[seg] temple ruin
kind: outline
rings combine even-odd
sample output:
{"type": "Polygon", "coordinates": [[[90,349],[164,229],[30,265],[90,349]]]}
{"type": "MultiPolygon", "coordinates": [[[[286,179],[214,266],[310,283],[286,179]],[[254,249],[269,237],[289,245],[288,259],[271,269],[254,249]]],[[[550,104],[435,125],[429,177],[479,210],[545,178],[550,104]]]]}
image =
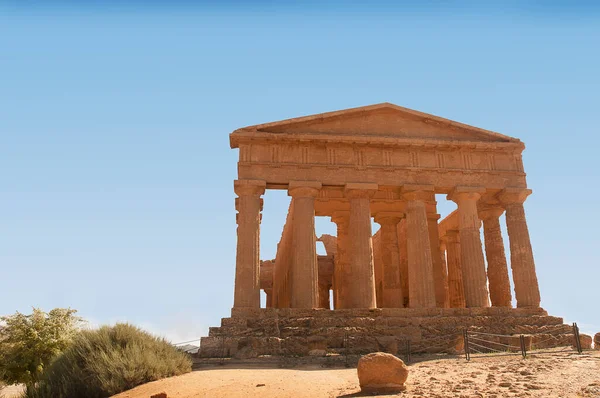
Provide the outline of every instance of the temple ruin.
{"type": "Polygon", "coordinates": [[[381,349],[381,341],[410,339],[417,345],[420,339],[469,326],[511,333],[543,329],[558,338],[567,332],[561,318],[551,317],[540,307],[540,292],[523,204],[532,191],[527,186],[522,159],[524,144],[518,139],[391,104],[385,103],[240,128],[229,135],[231,147],[239,150],[238,177],[234,184],[238,231],[233,314],[201,341],[201,356],[235,355],[243,347],[252,346],[254,354],[305,354],[316,345],[329,352],[341,348],[349,333],[363,352],[381,349]],[[262,196],[267,189],[286,190],[291,200],[275,259],[260,261],[259,249],[262,196]],[[337,236],[316,236],[314,217],[328,217],[337,227],[337,236]],[[435,195],[444,194],[458,209],[440,221],[435,195]],[[506,256],[499,220],[505,214],[511,258],[506,256]],[[317,256],[316,240],[323,241],[328,255],[317,256]],[[260,308],[260,289],[266,293],[266,308],[260,308]],[[513,304],[509,271],[512,275],[516,308],[513,304]],[[372,235],[372,220],[381,227],[372,235]]]}

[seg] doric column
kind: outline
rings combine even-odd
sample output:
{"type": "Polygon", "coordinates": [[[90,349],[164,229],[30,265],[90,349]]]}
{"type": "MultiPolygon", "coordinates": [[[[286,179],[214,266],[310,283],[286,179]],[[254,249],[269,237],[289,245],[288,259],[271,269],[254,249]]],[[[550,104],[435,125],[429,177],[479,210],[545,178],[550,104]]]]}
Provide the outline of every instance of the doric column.
{"type": "Polygon", "coordinates": [[[510,284],[506,258],[499,220],[504,210],[496,206],[485,206],[479,211],[479,215],[483,223],[485,247],[486,258],[488,266],[487,273],[491,305],[497,307],[512,307],[511,303],[512,299],[510,289],[510,284]]]}
{"type": "Polygon", "coordinates": [[[348,306],[346,297],[348,289],[348,280],[349,268],[347,251],[349,222],[349,211],[335,211],[331,217],[332,222],[336,223],[337,229],[337,246],[334,263],[334,273],[333,277],[334,291],[334,301],[335,309],[349,308],[348,306]]]}
{"type": "Polygon", "coordinates": [[[273,306],[273,293],[272,289],[264,289],[264,291],[266,295],[266,308],[272,308],[273,306]]]}
{"type": "Polygon", "coordinates": [[[318,267],[316,249],[316,240],[314,219],[315,215],[314,201],[321,188],[321,182],[303,181],[290,181],[288,191],[294,203],[293,208],[293,238],[292,249],[291,304],[291,308],[319,308],[318,278],[318,267]]]}
{"type": "Polygon", "coordinates": [[[433,271],[436,301],[436,306],[439,308],[448,308],[448,294],[447,273],[441,258],[438,222],[440,215],[435,213],[430,213],[427,215],[428,219],[429,234],[432,256],[433,271]]]}
{"type": "Polygon", "coordinates": [[[400,272],[401,286],[403,297],[403,301],[404,307],[409,306],[409,292],[408,269],[408,248],[406,234],[406,226],[407,222],[405,217],[398,224],[398,240],[400,260],[400,272]]]}
{"type": "Polygon", "coordinates": [[[463,308],[466,306],[462,276],[461,257],[460,253],[459,232],[454,230],[448,230],[443,238],[442,238],[446,245],[447,257],[448,278],[449,296],[449,304],[450,308],[463,308]]]}
{"type": "Polygon", "coordinates": [[[234,308],[260,308],[260,286],[259,237],[260,214],[261,208],[261,195],[265,192],[266,182],[261,180],[234,180],[234,190],[238,197],[236,201],[236,207],[238,211],[236,218],[238,226],[237,233],[236,272],[235,279],[234,308]]]}
{"type": "Polygon", "coordinates": [[[348,242],[349,270],[349,290],[346,297],[350,308],[376,308],[375,284],[370,207],[370,199],[378,189],[377,184],[347,183],[345,189],[345,195],[349,200],[350,205],[348,242]]]}
{"type": "Polygon", "coordinates": [[[527,196],[531,194],[531,190],[527,189],[513,188],[507,188],[500,193],[499,198],[506,210],[506,221],[510,244],[511,260],[511,265],[516,298],[517,302],[517,307],[539,307],[540,303],[540,295],[533,254],[523,204],[527,196]]]}
{"type": "Polygon", "coordinates": [[[457,203],[458,207],[459,229],[461,248],[461,262],[466,305],[468,307],[489,307],[486,272],[484,259],[480,235],[480,222],[477,211],[477,202],[486,189],[474,187],[458,187],[447,197],[457,203]]]}
{"type": "Polygon", "coordinates": [[[398,224],[404,215],[403,213],[389,212],[378,212],[375,216],[375,221],[381,225],[380,233],[381,245],[381,254],[383,269],[382,275],[383,279],[383,289],[382,308],[400,308],[404,307],[402,290],[400,276],[400,257],[397,232],[398,224]]]}
{"type": "Polygon", "coordinates": [[[329,295],[330,291],[329,286],[325,283],[321,283],[321,281],[318,285],[319,293],[319,308],[330,309],[330,297],[329,295]]]}
{"type": "Polygon", "coordinates": [[[434,281],[433,278],[433,266],[425,201],[429,199],[433,192],[433,187],[425,186],[404,186],[402,191],[403,195],[403,199],[407,201],[406,223],[406,229],[408,252],[409,305],[411,308],[432,308],[436,306],[434,281]]]}

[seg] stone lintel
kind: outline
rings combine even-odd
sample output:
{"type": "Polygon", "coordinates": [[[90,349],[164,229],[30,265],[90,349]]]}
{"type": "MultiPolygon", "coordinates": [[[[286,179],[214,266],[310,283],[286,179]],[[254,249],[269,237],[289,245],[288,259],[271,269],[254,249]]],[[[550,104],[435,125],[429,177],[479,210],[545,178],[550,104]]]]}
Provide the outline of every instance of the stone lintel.
{"type": "Polygon", "coordinates": [[[259,196],[265,193],[266,185],[266,181],[262,180],[248,179],[242,179],[238,180],[234,180],[234,192],[239,196],[250,195],[255,196],[259,196]]]}
{"type": "Polygon", "coordinates": [[[498,193],[498,198],[503,205],[519,203],[522,204],[526,199],[532,192],[532,189],[520,188],[514,188],[510,187],[503,190],[498,193]]]}
{"type": "Polygon", "coordinates": [[[321,182],[315,181],[290,181],[288,187],[288,195],[294,197],[313,197],[313,198],[317,196],[322,187],[321,182]]]}
{"type": "Polygon", "coordinates": [[[346,197],[351,198],[371,198],[377,192],[378,188],[378,184],[372,183],[345,183],[344,193],[346,197]]]}

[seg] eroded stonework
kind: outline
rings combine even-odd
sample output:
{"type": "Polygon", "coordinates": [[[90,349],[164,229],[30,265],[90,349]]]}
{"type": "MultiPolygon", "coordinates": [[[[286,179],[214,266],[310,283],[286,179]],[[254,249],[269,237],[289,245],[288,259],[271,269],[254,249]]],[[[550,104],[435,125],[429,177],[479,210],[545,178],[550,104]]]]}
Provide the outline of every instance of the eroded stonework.
{"type": "Polygon", "coordinates": [[[242,356],[284,353],[302,355],[312,351],[337,350],[341,333],[364,342],[357,345],[375,351],[382,344],[393,347],[397,340],[420,340],[468,326],[496,333],[538,333],[555,335],[557,343],[567,331],[560,318],[548,317],[541,308],[536,272],[523,205],[529,193],[522,164],[523,143],[518,139],[393,105],[386,103],[241,128],[230,134],[231,148],[239,148],[238,177],[235,183],[238,234],[234,307],[231,318],[224,318],[221,328],[211,328],[210,336],[202,339],[202,356],[217,356],[218,338],[229,354],[242,356]],[[275,260],[259,261],[260,220],[265,189],[286,189],[291,200],[275,260]],[[328,217],[337,225],[337,236],[321,236],[328,256],[317,256],[314,216],[328,217]],[[457,210],[440,222],[435,194],[444,194],[457,205],[457,210]],[[500,216],[505,213],[511,256],[508,262],[500,229],[500,216]],[[517,309],[513,309],[509,270],[512,274],[517,309]],[[260,288],[267,294],[266,308],[260,309],[260,288]],[[372,219],[381,226],[373,237],[372,219]],[[484,241],[479,237],[483,225],[484,241]]]}

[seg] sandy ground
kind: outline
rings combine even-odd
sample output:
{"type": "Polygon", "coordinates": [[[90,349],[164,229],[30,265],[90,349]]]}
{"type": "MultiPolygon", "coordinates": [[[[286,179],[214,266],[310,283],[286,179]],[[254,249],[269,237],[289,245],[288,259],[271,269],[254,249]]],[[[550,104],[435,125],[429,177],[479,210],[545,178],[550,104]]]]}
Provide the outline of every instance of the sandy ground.
{"type": "MultiPolygon", "coordinates": [[[[519,397],[600,397],[600,352],[596,351],[579,355],[572,353],[535,354],[523,359],[519,356],[474,357],[469,363],[459,358],[424,361],[410,365],[410,373],[406,391],[398,395],[406,398],[421,397],[484,397],[488,398],[519,397]]],[[[301,397],[350,397],[361,396],[355,369],[325,369],[318,367],[308,367],[289,369],[246,369],[222,367],[196,371],[191,373],[146,384],[115,396],[115,398],[149,398],[153,393],[166,392],[170,398],[213,397],[215,398],[259,396],[263,398],[301,397]]]]}
{"type": "Polygon", "coordinates": [[[8,386],[4,388],[0,388],[0,398],[17,398],[21,396],[24,391],[24,387],[21,385],[15,385],[11,386],[8,386]]]}

